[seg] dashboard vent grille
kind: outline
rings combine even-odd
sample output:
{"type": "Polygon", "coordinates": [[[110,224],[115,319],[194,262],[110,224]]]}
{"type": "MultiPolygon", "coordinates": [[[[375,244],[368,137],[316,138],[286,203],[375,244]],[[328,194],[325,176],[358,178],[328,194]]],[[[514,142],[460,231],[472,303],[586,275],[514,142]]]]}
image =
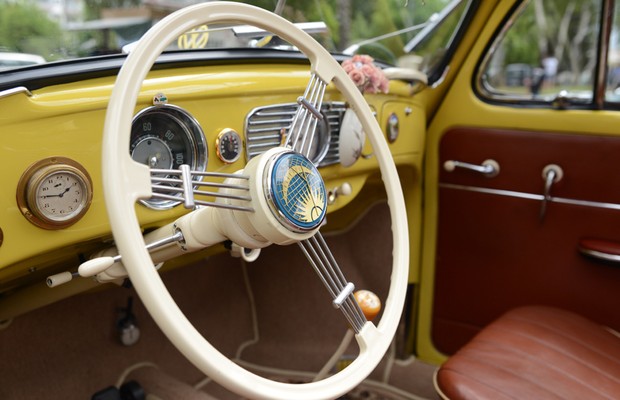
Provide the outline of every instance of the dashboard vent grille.
{"type": "MultiPolygon", "coordinates": [[[[272,148],[280,145],[282,140],[282,136],[287,130],[291,124],[298,105],[295,103],[287,103],[256,108],[250,112],[246,120],[245,132],[246,144],[246,155],[248,160],[272,148]]],[[[341,123],[346,107],[345,102],[327,102],[322,105],[321,110],[326,119],[329,128],[330,138],[328,150],[324,158],[320,161],[319,166],[324,166],[338,163],[340,159],[338,148],[341,123]]]]}

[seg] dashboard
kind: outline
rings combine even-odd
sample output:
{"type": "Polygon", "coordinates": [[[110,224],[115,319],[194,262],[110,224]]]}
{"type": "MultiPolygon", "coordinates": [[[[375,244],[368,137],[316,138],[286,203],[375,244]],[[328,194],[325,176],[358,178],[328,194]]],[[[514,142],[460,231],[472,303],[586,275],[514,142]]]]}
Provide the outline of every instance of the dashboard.
{"type": "MultiPolygon", "coordinates": [[[[73,271],[93,254],[113,245],[102,192],[101,173],[101,142],[106,109],[115,78],[110,72],[97,77],[75,78],[57,84],[30,89],[18,86],[0,92],[0,106],[4,110],[0,122],[3,191],[0,198],[0,293],[8,293],[19,287],[43,283],[49,275],[64,271],[73,271]]],[[[164,171],[188,164],[192,171],[226,175],[240,171],[251,158],[283,143],[297,105],[296,100],[306,86],[310,75],[305,64],[271,61],[267,62],[155,68],[143,83],[134,114],[127,150],[134,160],[152,168],[154,196],[135,205],[138,217],[145,232],[172,221],[188,211],[182,206],[180,181],[164,171]]],[[[329,192],[328,226],[340,227],[334,215],[355,214],[375,197],[364,195],[364,189],[377,176],[378,170],[369,142],[357,150],[344,135],[350,135],[350,121],[343,124],[348,106],[330,85],[320,111],[323,117],[317,128],[317,140],[313,141],[310,159],[319,169],[329,192]],[[358,201],[361,205],[348,212],[346,205],[358,201]]],[[[412,86],[405,81],[391,81],[390,94],[368,95],[367,99],[388,139],[397,166],[415,168],[421,165],[425,121],[423,108],[416,96],[411,96],[412,86]]],[[[217,190],[217,182],[207,185],[199,177],[195,179],[197,204],[213,201],[212,191],[217,190]]]]}

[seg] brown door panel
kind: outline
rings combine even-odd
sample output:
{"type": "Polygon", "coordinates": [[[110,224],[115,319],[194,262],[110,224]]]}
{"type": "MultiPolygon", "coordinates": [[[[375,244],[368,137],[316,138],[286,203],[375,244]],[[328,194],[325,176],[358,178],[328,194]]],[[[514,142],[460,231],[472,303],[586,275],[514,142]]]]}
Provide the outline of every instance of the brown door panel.
{"type": "Polygon", "coordinates": [[[544,187],[542,172],[546,165],[558,164],[564,170],[564,178],[552,187],[552,195],[567,198],[620,204],[620,138],[586,135],[533,132],[510,130],[498,130],[467,128],[459,128],[447,132],[442,138],[440,146],[440,158],[442,165],[447,159],[478,164],[489,158],[498,162],[500,166],[500,174],[493,178],[487,178],[482,175],[458,169],[450,173],[441,168],[440,182],[487,187],[542,195],[544,187]]]}
{"type": "Polygon", "coordinates": [[[435,345],[440,351],[451,354],[465,343],[482,327],[510,308],[528,304],[546,304],[574,311],[620,330],[620,267],[602,263],[585,257],[578,252],[577,245],[585,237],[600,238],[620,243],[620,173],[617,167],[620,156],[620,139],[601,137],[493,130],[457,129],[444,135],[440,148],[440,161],[455,160],[476,163],[492,158],[500,164],[500,175],[489,179],[475,172],[458,170],[451,173],[443,171],[440,176],[439,210],[434,304],[432,334],[435,345]],[[573,204],[554,201],[548,203],[544,218],[540,218],[541,198],[544,185],[541,170],[550,163],[559,164],[564,171],[564,178],[552,187],[551,194],[565,199],[604,203],[573,204]],[[616,203],[618,209],[607,203],[616,203]]]}

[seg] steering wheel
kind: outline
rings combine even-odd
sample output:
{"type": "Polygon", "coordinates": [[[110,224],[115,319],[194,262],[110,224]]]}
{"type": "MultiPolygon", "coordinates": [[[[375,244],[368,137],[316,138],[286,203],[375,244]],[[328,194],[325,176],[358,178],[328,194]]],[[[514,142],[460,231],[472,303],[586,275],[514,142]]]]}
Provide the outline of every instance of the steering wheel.
{"type": "MultiPolygon", "coordinates": [[[[113,236],[127,272],[139,296],[158,325],[176,347],[197,367],[220,384],[241,395],[253,398],[278,399],[320,399],[335,398],[355,387],[372,372],[388,348],[397,328],[405,298],[409,264],[408,239],[404,201],[397,172],[387,145],[372,112],[357,88],[337,62],[320,44],[286,20],[268,11],[239,3],[211,2],[184,8],[164,18],[147,32],[128,56],[118,75],[107,110],[102,151],[103,190],[113,236]],[[137,200],[150,198],[153,192],[149,167],[132,160],[128,150],[131,123],[141,85],[155,61],[169,43],[196,26],[217,23],[239,23],[256,26],[279,36],[300,49],[311,61],[312,82],[319,82],[322,89],[331,82],[337,87],[357,114],[374,150],[386,190],[390,209],[394,247],[390,289],[379,326],[360,318],[349,287],[338,286],[331,295],[347,305],[348,317],[353,318],[356,339],[360,348],[359,355],[348,367],[328,378],[313,383],[289,384],[266,379],[242,368],[215,349],[194,327],[183,314],[165,287],[147,251],[134,208],[137,200]]],[[[192,218],[209,215],[182,232],[189,239],[203,231],[217,230],[221,234],[212,240],[254,241],[256,246],[263,247],[273,243],[286,244],[298,241],[314,267],[326,260],[333,259],[318,230],[325,213],[325,186],[316,168],[290,142],[287,148],[278,148],[252,159],[242,173],[249,179],[252,195],[251,212],[205,207],[186,214],[180,226],[189,226],[192,218]],[[289,171],[303,172],[302,179],[321,206],[317,217],[300,216],[294,213],[284,222],[280,217],[287,211],[279,208],[268,185],[281,185],[289,171]],[[225,221],[220,224],[202,225],[203,221],[225,221]]],[[[305,94],[299,99],[300,107],[313,112],[305,94]]]]}

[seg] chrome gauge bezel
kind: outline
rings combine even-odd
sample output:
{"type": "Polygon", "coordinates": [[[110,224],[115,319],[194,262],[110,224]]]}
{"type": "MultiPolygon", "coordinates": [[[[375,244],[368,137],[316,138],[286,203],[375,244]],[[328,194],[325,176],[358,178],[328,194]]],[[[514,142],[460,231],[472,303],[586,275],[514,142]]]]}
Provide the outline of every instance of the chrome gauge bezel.
{"type": "MultiPolygon", "coordinates": [[[[132,121],[129,151],[133,155],[134,146],[147,138],[148,135],[135,135],[134,130],[139,123],[146,117],[156,114],[160,114],[169,119],[175,124],[179,126],[191,148],[183,150],[187,153],[191,155],[192,159],[189,164],[192,171],[196,171],[205,172],[208,161],[208,149],[205,135],[198,121],[187,111],[179,106],[168,104],[163,104],[149,107],[142,110],[135,115],[132,121]]],[[[182,203],[182,201],[158,199],[140,199],[140,203],[151,209],[160,210],[168,210],[182,203]]],[[[157,166],[157,168],[168,169],[173,169],[178,168],[178,165],[170,166],[157,166]]],[[[155,136],[160,142],[167,146],[169,152],[171,152],[164,139],[159,138],[155,136]]],[[[180,198],[180,193],[172,192],[166,193],[180,198]]],[[[156,132],[159,127],[156,126],[151,128],[156,132]]],[[[200,176],[194,179],[201,180],[200,176]]]]}
{"type": "Polygon", "coordinates": [[[242,152],[243,144],[241,137],[235,130],[228,128],[221,130],[216,139],[215,146],[216,154],[220,160],[226,164],[231,164],[237,161],[240,157],[242,152]],[[223,148],[232,142],[234,152],[231,154],[229,149],[223,148]]]}

